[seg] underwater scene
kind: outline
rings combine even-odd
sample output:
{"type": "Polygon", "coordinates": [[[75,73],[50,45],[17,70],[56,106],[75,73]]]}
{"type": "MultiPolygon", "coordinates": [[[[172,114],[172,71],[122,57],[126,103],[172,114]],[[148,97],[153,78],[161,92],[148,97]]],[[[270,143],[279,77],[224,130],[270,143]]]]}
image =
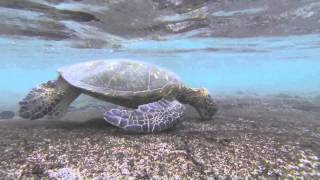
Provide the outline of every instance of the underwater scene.
{"type": "Polygon", "coordinates": [[[0,0],[0,179],[199,179],[320,179],[320,2],[316,0],[258,0],[254,1],[212,0],[0,0]]]}

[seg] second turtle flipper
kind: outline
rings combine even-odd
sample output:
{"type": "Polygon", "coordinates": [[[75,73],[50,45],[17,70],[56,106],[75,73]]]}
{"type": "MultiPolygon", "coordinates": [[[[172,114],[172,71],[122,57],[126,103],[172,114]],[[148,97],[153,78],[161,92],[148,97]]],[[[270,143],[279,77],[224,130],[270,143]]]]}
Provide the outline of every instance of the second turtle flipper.
{"type": "Polygon", "coordinates": [[[159,132],[168,129],[178,122],[183,117],[185,108],[182,104],[175,100],[173,101],[163,100],[139,106],[136,110],[131,111],[127,110],[113,109],[105,113],[104,118],[106,121],[118,127],[130,132],[142,133],[146,133],[159,132]]]}
{"type": "Polygon", "coordinates": [[[67,107],[73,100],[79,96],[80,92],[76,89],[70,86],[70,85],[60,78],[58,80],[50,81],[44,83],[37,87],[32,89],[28,94],[23,100],[19,102],[20,107],[19,112],[19,116],[23,118],[33,120],[38,119],[46,115],[52,116],[64,111],[67,107]]]}

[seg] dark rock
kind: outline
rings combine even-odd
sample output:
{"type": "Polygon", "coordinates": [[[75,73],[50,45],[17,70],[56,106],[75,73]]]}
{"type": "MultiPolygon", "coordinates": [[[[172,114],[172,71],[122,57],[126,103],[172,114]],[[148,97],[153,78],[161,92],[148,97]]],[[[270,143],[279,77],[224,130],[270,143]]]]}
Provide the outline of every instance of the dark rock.
{"type": "Polygon", "coordinates": [[[15,115],[16,114],[12,111],[3,111],[1,112],[0,113],[0,119],[12,119],[15,115]]]}
{"type": "Polygon", "coordinates": [[[35,164],[32,169],[32,174],[40,176],[44,173],[44,168],[39,164],[35,164]]]}

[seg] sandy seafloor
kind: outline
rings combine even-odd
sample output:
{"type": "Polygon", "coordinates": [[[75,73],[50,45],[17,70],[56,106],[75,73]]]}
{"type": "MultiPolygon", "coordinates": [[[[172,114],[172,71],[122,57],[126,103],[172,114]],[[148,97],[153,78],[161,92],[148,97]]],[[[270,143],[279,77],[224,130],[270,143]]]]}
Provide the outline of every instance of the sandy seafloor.
{"type": "Polygon", "coordinates": [[[281,177],[313,179],[320,179],[320,98],[303,98],[280,95],[269,97],[248,97],[244,96],[230,97],[222,97],[218,98],[219,111],[212,121],[200,121],[194,109],[188,107],[185,120],[174,128],[164,133],[139,135],[126,133],[106,123],[103,119],[99,118],[103,110],[98,108],[73,108],[61,119],[31,121],[18,118],[0,121],[0,176],[4,179],[26,179],[30,178],[57,179],[89,179],[93,178],[100,179],[185,179],[193,178],[198,179],[223,178],[232,179],[249,177],[253,178],[264,177],[273,179],[281,177]]]}

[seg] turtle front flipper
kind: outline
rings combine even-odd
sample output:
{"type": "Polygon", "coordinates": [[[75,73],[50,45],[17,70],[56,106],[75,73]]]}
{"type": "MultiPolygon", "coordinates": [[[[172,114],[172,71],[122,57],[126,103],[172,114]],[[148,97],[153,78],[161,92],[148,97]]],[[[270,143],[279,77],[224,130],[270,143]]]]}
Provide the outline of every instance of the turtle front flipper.
{"type": "Polygon", "coordinates": [[[19,116],[23,118],[32,120],[40,118],[48,114],[53,114],[60,111],[64,110],[75,98],[79,96],[80,92],[76,89],[72,87],[62,79],[60,78],[55,81],[49,81],[40,85],[40,86],[32,89],[23,100],[19,102],[20,107],[19,112],[19,116]]]}
{"type": "Polygon", "coordinates": [[[125,130],[126,131],[140,133],[148,133],[159,132],[170,128],[174,126],[183,117],[185,108],[182,104],[175,100],[173,101],[163,100],[159,100],[159,101],[143,105],[138,106],[137,110],[127,110],[113,109],[105,113],[104,118],[106,121],[112,124],[125,130]]]}

